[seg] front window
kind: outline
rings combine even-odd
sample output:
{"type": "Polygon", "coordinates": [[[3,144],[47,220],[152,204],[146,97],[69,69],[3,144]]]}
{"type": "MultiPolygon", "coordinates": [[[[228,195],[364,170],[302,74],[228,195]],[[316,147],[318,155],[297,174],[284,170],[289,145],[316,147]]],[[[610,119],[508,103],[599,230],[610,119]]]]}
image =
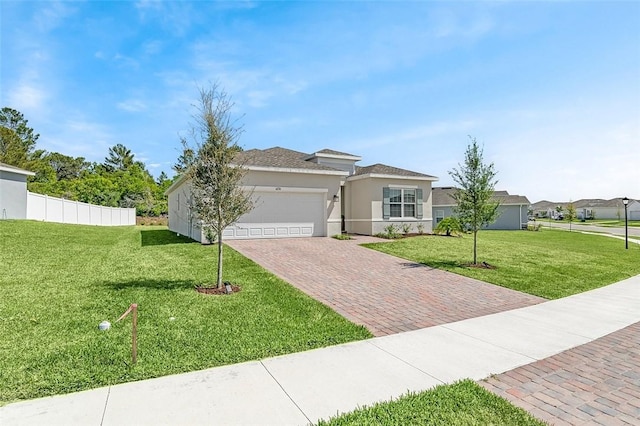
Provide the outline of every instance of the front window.
{"type": "Polygon", "coordinates": [[[405,217],[416,217],[416,189],[399,189],[391,188],[389,191],[389,195],[390,217],[396,217],[400,218],[405,217]]]}

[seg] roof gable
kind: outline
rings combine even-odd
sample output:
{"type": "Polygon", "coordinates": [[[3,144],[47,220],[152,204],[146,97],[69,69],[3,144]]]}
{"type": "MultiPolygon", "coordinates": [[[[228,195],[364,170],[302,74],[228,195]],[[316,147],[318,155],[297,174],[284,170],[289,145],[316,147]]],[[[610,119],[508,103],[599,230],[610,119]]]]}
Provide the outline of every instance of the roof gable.
{"type": "MultiPolygon", "coordinates": [[[[454,205],[457,203],[453,197],[453,195],[457,189],[453,187],[434,187],[432,190],[432,206],[445,206],[454,205]]],[[[496,201],[503,205],[528,205],[531,203],[526,196],[508,194],[508,191],[494,191],[492,198],[492,201],[496,201]]]]}
{"type": "Polygon", "coordinates": [[[253,149],[246,151],[242,151],[237,154],[237,161],[245,166],[249,168],[254,167],[263,167],[285,169],[320,170],[329,171],[337,171],[333,168],[304,160],[308,157],[308,154],[280,147],[275,147],[263,150],[253,149]]]}
{"type": "Polygon", "coordinates": [[[355,176],[372,175],[399,176],[404,177],[423,178],[427,178],[430,180],[436,180],[437,178],[433,176],[421,173],[386,165],[378,163],[373,165],[362,167],[357,166],[356,169],[355,176]]]}

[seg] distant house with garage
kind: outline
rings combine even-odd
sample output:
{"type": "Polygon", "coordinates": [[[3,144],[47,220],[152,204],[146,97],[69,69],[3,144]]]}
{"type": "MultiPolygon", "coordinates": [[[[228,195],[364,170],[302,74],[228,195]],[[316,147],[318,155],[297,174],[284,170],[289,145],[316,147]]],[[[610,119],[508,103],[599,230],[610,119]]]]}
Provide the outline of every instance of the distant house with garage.
{"type": "Polygon", "coordinates": [[[35,173],[12,166],[0,162],[0,219],[27,219],[27,177],[36,175],[35,173]]]}
{"type": "MultiPolygon", "coordinates": [[[[581,199],[574,202],[552,202],[544,200],[534,203],[531,207],[537,217],[548,217],[555,218],[554,215],[558,206],[566,213],[568,204],[572,204],[576,211],[576,219],[581,220],[601,219],[606,220],[624,220],[624,206],[622,202],[622,198],[614,198],[610,199],[581,199]]],[[[631,199],[627,208],[628,220],[640,220],[640,201],[631,199]]]]}
{"type": "MultiPolygon", "coordinates": [[[[518,230],[526,227],[528,216],[528,210],[530,203],[527,197],[519,195],[512,195],[505,191],[495,191],[492,197],[493,200],[497,201],[501,204],[498,209],[499,215],[496,221],[484,229],[509,230],[518,230]]],[[[452,196],[455,191],[455,187],[433,187],[432,204],[434,222],[434,226],[446,217],[454,216],[454,209],[456,202],[452,196]]]]}
{"type": "MultiPolygon", "coordinates": [[[[413,232],[417,232],[419,224],[426,234],[432,230],[432,183],[438,179],[429,175],[382,164],[361,167],[355,164],[361,160],[360,156],[327,149],[311,153],[305,153],[279,147],[261,150],[253,149],[238,153],[238,162],[248,169],[241,186],[253,192],[256,207],[223,232],[223,239],[243,239],[329,236],[344,233],[371,235],[381,232],[390,224],[408,224],[413,232]]],[[[189,178],[182,176],[166,191],[169,207],[169,229],[202,242],[207,242],[201,226],[191,208],[191,195],[189,178]]]]}

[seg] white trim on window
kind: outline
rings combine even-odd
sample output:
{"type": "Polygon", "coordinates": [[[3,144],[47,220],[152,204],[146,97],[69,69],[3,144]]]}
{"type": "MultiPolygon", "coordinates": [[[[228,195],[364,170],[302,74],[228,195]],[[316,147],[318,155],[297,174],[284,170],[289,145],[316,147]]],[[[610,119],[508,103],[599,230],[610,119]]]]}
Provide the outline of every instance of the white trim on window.
{"type": "Polygon", "coordinates": [[[416,218],[416,204],[417,200],[415,188],[396,188],[390,187],[389,196],[390,214],[390,218],[416,218]]]}

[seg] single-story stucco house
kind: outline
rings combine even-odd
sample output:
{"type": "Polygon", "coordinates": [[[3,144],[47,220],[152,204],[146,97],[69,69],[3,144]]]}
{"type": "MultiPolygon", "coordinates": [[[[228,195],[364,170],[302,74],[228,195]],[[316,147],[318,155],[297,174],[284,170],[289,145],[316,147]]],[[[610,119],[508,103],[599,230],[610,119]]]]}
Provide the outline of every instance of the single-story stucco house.
{"type": "MultiPolygon", "coordinates": [[[[617,220],[624,220],[624,206],[622,202],[622,198],[614,198],[609,200],[601,199],[581,199],[574,202],[552,202],[544,200],[534,203],[531,207],[536,217],[548,217],[555,218],[556,213],[556,209],[559,205],[566,214],[568,204],[573,204],[576,211],[576,220],[602,219],[617,220]]],[[[632,199],[630,199],[627,209],[628,220],[640,220],[640,201],[632,199]]]]}
{"type": "MultiPolygon", "coordinates": [[[[501,204],[498,209],[499,215],[496,221],[484,229],[510,230],[518,230],[526,227],[527,221],[528,208],[530,203],[527,197],[519,195],[512,195],[505,191],[494,191],[493,200],[497,201],[501,204]]],[[[432,202],[434,225],[436,225],[443,219],[454,215],[453,209],[457,205],[452,196],[456,188],[452,187],[434,187],[433,190],[432,202]]]]}
{"type": "MultiPolygon", "coordinates": [[[[241,186],[254,193],[255,208],[223,232],[223,239],[246,239],[321,236],[332,236],[343,232],[366,235],[372,235],[382,232],[390,224],[409,224],[413,232],[417,232],[419,223],[426,234],[432,231],[431,184],[437,177],[381,164],[360,167],[355,164],[361,160],[359,156],[327,149],[309,154],[279,147],[261,150],[253,149],[238,153],[237,162],[248,169],[241,186]]],[[[208,242],[190,207],[190,181],[183,175],[167,190],[169,209],[169,229],[198,241],[208,242]]]]}
{"type": "Polygon", "coordinates": [[[27,177],[36,175],[35,173],[12,166],[0,162],[0,219],[27,219],[27,177]]]}

